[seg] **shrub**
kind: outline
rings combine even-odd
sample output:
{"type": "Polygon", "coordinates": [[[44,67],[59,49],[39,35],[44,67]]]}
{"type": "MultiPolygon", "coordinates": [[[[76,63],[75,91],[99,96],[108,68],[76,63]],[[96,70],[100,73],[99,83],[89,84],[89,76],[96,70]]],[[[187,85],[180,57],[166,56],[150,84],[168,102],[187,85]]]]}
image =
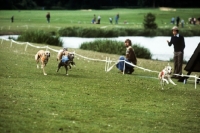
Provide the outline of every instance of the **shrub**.
{"type": "Polygon", "coordinates": [[[157,29],[157,24],[155,23],[156,17],[154,14],[150,13],[148,13],[145,17],[144,15],[144,20],[143,25],[145,29],[157,29]]]}
{"type": "Polygon", "coordinates": [[[152,55],[149,49],[148,49],[144,47],[139,45],[140,44],[136,44],[132,46],[135,52],[137,57],[140,58],[148,59],[152,59],[152,55]]]}
{"type": "MultiPolygon", "coordinates": [[[[77,37],[106,37],[106,38],[110,37],[127,36],[144,36],[148,37],[159,36],[171,36],[172,34],[171,29],[147,29],[143,29],[125,28],[116,28],[110,29],[92,28],[74,27],[68,27],[59,30],[58,33],[60,36],[77,37]]],[[[185,30],[183,29],[179,32],[186,37],[187,36],[199,36],[200,32],[200,31],[196,30],[185,30]]]]}
{"type": "MultiPolygon", "coordinates": [[[[98,39],[92,42],[86,42],[81,44],[80,49],[89,50],[100,52],[108,53],[112,54],[125,55],[125,49],[124,42],[117,41],[104,39],[102,40],[98,39]]],[[[136,44],[132,46],[136,54],[137,58],[141,58],[150,59],[152,58],[152,54],[150,53],[149,49],[143,47],[137,44],[136,44]]]]}
{"type": "Polygon", "coordinates": [[[44,31],[27,31],[29,32],[22,33],[17,39],[17,41],[31,42],[36,43],[43,43],[51,45],[60,46],[62,46],[63,42],[60,40],[58,36],[53,36],[53,35],[49,33],[45,33],[44,31]]]}

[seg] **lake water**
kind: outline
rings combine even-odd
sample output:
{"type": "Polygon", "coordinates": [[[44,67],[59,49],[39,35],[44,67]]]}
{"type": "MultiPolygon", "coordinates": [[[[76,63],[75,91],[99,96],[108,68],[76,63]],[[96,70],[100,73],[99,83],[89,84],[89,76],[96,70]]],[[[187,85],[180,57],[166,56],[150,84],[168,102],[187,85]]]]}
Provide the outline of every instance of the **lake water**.
{"type": "MultiPolygon", "coordinates": [[[[155,37],[149,37],[133,36],[135,37],[130,36],[126,36],[126,37],[106,38],[111,40],[123,41],[123,43],[126,39],[130,39],[132,42],[132,44],[139,44],[139,45],[149,49],[152,54],[153,54],[152,58],[155,59],[164,60],[168,60],[171,58],[173,58],[173,44],[170,48],[168,45],[167,40],[171,41],[170,40],[170,37],[161,37],[163,36],[155,37]]],[[[186,46],[184,52],[184,58],[185,60],[189,60],[197,46],[200,42],[200,37],[198,36],[194,36],[196,37],[185,37],[185,44],[186,46]]],[[[97,38],[89,38],[71,37],[61,37],[60,39],[64,42],[63,47],[70,48],[79,48],[82,43],[85,42],[89,42],[93,41],[97,38]]],[[[8,36],[0,36],[0,38],[4,38],[8,39],[8,36]]],[[[12,37],[17,37],[17,35],[13,35],[12,37]]],[[[97,39],[106,39],[104,38],[99,38],[97,39]]]]}
{"type": "MultiPolygon", "coordinates": [[[[132,44],[139,44],[139,45],[149,49],[152,54],[153,54],[152,58],[155,59],[164,60],[168,60],[171,58],[173,58],[173,44],[170,48],[168,45],[167,40],[169,40],[170,42],[171,37],[146,37],[136,36],[134,37],[130,36],[125,36],[127,37],[108,38],[106,38],[112,40],[123,41],[123,43],[126,39],[130,39],[132,42],[132,44]]],[[[74,48],[79,48],[80,45],[84,42],[90,42],[95,40],[97,38],[88,38],[70,37],[61,37],[61,40],[64,42],[63,47],[74,48]]],[[[184,58],[185,60],[189,60],[190,58],[197,46],[200,42],[200,37],[185,37],[185,44],[186,46],[184,52],[184,58]]],[[[98,38],[101,39],[106,39],[104,38],[98,38]]]]}

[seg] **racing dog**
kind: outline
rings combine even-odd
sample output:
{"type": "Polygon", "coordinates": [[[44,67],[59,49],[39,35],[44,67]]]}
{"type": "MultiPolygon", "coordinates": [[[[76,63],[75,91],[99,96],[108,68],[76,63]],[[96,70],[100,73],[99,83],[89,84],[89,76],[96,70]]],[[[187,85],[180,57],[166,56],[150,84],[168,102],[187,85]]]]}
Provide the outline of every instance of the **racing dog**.
{"type": "Polygon", "coordinates": [[[35,58],[37,64],[37,68],[39,68],[39,64],[38,64],[40,60],[41,64],[41,68],[43,69],[43,74],[46,75],[47,75],[45,72],[44,68],[48,62],[48,61],[50,57],[50,51],[48,51],[40,50],[36,53],[35,58]]]}
{"type": "Polygon", "coordinates": [[[167,65],[158,75],[159,80],[160,78],[160,83],[163,90],[163,88],[165,81],[168,85],[169,83],[169,82],[173,84],[173,85],[177,85],[171,80],[171,76],[172,70],[171,65],[170,67],[168,63],[168,67],[167,65]]]}
{"type": "Polygon", "coordinates": [[[74,53],[70,52],[69,51],[68,55],[66,55],[62,56],[62,59],[60,61],[58,65],[57,72],[58,72],[61,66],[64,66],[66,71],[66,75],[68,75],[67,70],[68,72],[68,66],[71,70],[71,68],[70,64],[75,64],[73,61],[74,57],[74,53]]]}
{"type": "Polygon", "coordinates": [[[67,55],[69,54],[67,53],[69,53],[67,48],[62,48],[64,49],[59,50],[57,56],[57,61],[60,61],[62,58],[62,56],[67,55]]]}

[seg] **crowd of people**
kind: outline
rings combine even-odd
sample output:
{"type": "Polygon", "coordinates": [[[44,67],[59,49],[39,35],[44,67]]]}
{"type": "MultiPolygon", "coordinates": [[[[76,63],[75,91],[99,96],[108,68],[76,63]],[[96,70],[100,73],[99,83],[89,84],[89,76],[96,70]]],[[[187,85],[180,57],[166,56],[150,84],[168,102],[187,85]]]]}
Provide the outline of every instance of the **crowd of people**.
{"type": "MultiPolygon", "coordinates": [[[[180,18],[178,15],[176,18],[174,17],[171,18],[171,24],[175,25],[175,23],[178,28],[179,26],[180,23],[182,28],[183,28],[185,23],[184,19],[180,19],[180,18]]],[[[188,18],[188,24],[194,24],[192,25],[200,24],[200,16],[197,20],[195,17],[190,17],[192,18],[188,18]]]]}
{"type": "MultiPolygon", "coordinates": [[[[91,22],[93,24],[100,24],[101,18],[100,14],[97,18],[96,20],[96,16],[95,13],[91,22]]],[[[119,17],[119,13],[117,13],[115,17],[115,24],[118,24],[119,17]]],[[[113,24],[113,18],[111,17],[109,17],[109,20],[110,24],[113,24]]]]}
{"type": "Polygon", "coordinates": [[[190,25],[191,24],[196,25],[196,24],[200,24],[200,16],[197,20],[195,17],[192,17],[188,19],[190,25]]]}

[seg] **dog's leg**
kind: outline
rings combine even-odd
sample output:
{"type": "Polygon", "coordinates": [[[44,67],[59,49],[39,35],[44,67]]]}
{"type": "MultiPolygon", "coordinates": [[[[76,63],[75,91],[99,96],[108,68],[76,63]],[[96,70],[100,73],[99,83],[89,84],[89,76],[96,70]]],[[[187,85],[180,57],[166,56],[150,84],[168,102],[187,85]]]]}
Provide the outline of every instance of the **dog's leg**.
{"type": "Polygon", "coordinates": [[[163,78],[161,71],[158,75],[158,79],[160,80],[160,84],[162,88],[163,91],[164,87],[163,89],[164,84],[164,79],[163,81],[164,76],[163,78]]]}
{"type": "Polygon", "coordinates": [[[172,78],[168,78],[169,82],[173,84],[173,85],[177,85],[170,79],[172,78]]]}
{"type": "Polygon", "coordinates": [[[62,62],[60,60],[60,63],[58,64],[57,73],[62,65],[62,62]]]}
{"type": "Polygon", "coordinates": [[[76,66],[74,61],[73,61],[70,63],[74,66],[76,66]]]}
{"type": "Polygon", "coordinates": [[[43,69],[45,65],[44,66],[44,62],[41,62],[41,69],[43,69]]]}
{"type": "Polygon", "coordinates": [[[70,62],[68,66],[69,66],[69,69],[71,69],[71,67],[70,62]]]}
{"type": "Polygon", "coordinates": [[[37,54],[36,53],[35,58],[37,68],[39,68],[39,63],[38,65],[39,61],[39,55],[37,54]]]}
{"type": "Polygon", "coordinates": [[[38,65],[39,61],[39,60],[36,61],[37,65],[38,70],[39,68],[39,63],[38,65]]]}
{"type": "Polygon", "coordinates": [[[169,84],[168,80],[164,78],[163,77],[163,82],[167,82],[165,83],[169,84]]]}
{"type": "Polygon", "coordinates": [[[162,88],[163,91],[163,81],[164,80],[160,79],[160,84],[162,88]]]}
{"type": "Polygon", "coordinates": [[[43,70],[43,74],[46,75],[47,75],[45,72],[45,68],[44,70],[45,65],[43,61],[41,67],[43,70]]]}
{"type": "Polygon", "coordinates": [[[68,67],[69,66],[65,65],[66,73],[66,75],[68,75],[67,70],[68,72],[68,67]]]}
{"type": "Polygon", "coordinates": [[[45,73],[44,66],[43,68],[43,74],[46,75],[48,74],[45,73]]]}

